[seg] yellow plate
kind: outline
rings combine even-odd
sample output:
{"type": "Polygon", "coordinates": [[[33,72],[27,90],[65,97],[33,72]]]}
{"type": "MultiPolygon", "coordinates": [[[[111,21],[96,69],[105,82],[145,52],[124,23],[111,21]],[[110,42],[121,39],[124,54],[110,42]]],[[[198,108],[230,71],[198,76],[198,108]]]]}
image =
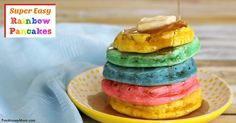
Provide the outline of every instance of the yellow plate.
{"type": "Polygon", "coordinates": [[[168,123],[201,123],[208,122],[213,119],[217,117],[225,111],[229,106],[232,103],[233,95],[232,91],[225,81],[216,76],[209,73],[207,71],[201,70],[198,73],[198,77],[201,83],[202,91],[204,100],[201,107],[197,110],[186,116],[180,118],[168,120],[151,120],[139,119],[127,116],[119,113],[113,110],[108,103],[107,99],[101,89],[101,81],[103,78],[102,73],[103,67],[98,67],[85,72],[79,75],[72,80],[68,86],[67,92],[69,96],[76,106],[83,112],[92,118],[98,121],[108,123],[168,123]]]}

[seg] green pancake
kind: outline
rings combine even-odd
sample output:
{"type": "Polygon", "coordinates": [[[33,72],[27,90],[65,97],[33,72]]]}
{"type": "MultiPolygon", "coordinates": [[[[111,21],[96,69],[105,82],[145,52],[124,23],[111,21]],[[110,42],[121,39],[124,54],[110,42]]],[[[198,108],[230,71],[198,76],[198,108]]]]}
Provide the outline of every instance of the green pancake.
{"type": "Polygon", "coordinates": [[[127,67],[155,67],[170,66],[178,64],[192,57],[199,51],[200,47],[200,42],[198,38],[196,36],[192,42],[181,46],[169,48],[166,48],[153,53],[142,54],[140,53],[131,53],[121,52],[116,49],[114,49],[108,48],[107,53],[107,60],[112,63],[116,65],[127,67]]]}

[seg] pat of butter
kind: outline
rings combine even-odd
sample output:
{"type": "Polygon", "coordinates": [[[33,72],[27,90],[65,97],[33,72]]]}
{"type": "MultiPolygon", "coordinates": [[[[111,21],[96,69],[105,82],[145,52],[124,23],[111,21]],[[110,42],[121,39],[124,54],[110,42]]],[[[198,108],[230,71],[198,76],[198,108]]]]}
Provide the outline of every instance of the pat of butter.
{"type": "Polygon", "coordinates": [[[171,23],[176,22],[176,17],[174,16],[154,16],[156,17],[151,17],[149,18],[145,17],[140,20],[137,25],[137,30],[140,32],[142,32],[154,29],[161,27],[165,25],[167,25],[171,23]]]}

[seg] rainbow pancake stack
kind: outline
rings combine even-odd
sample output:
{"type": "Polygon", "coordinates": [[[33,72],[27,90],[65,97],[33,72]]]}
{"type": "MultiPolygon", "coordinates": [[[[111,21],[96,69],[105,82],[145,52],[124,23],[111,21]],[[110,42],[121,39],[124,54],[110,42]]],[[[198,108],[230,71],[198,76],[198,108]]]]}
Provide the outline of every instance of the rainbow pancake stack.
{"type": "Polygon", "coordinates": [[[149,119],[167,119],[180,117],[188,114],[199,108],[201,106],[202,98],[200,85],[196,75],[197,69],[195,62],[192,58],[200,49],[200,44],[199,39],[195,36],[191,27],[184,20],[176,20],[176,16],[157,16],[150,18],[144,18],[139,21],[136,27],[132,28],[126,29],[119,33],[115,39],[111,47],[108,48],[107,53],[107,63],[105,64],[103,74],[105,78],[102,82],[102,88],[104,92],[109,98],[109,103],[113,109],[123,114],[134,117],[149,119]]]}

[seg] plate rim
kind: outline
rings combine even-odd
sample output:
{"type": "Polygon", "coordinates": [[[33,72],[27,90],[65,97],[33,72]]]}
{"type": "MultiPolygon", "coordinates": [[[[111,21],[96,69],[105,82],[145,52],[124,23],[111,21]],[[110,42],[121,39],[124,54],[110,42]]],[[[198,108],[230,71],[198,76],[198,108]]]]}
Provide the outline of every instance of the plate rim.
{"type": "Polygon", "coordinates": [[[87,70],[73,77],[70,81],[67,87],[67,93],[72,102],[76,105],[77,109],[78,108],[84,113],[88,116],[95,120],[100,121],[97,117],[105,117],[111,119],[115,119],[124,121],[148,123],[152,122],[154,123],[173,122],[181,122],[179,123],[188,122],[193,122],[197,120],[199,123],[199,119],[200,120],[207,122],[212,120],[222,114],[231,104],[233,100],[233,92],[232,90],[226,81],[220,77],[202,68],[198,69],[198,72],[203,72],[209,74],[210,74],[218,79],[222,82],[223,82],[225,86],[229,89],[230,95],[230,97],[225,104],[218,109],[211,111],[213,112],[209,112],[206,114],[189,118],[179,119],[160,120],[152,120],[146,119],[130,118],[122,117],[105,113],[98,111],[94,109],[89,108],[75,99],[71,94],[70,89],[72,81],[76,78],[82,74],[92,70],[95,69],[99,69],[103,67],[104,66],[99,66],[87,70]],[[96,117],[90,116],[89,114],[93,115],[97,115],[96,117]]]}

